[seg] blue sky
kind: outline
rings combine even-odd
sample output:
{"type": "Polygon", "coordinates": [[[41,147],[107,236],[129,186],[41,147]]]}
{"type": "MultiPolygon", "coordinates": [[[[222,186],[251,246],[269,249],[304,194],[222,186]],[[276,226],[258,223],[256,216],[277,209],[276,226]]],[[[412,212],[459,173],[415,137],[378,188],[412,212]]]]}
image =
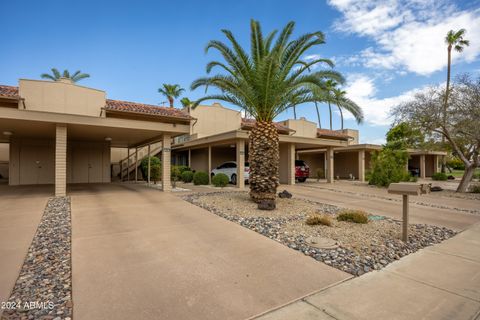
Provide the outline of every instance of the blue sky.
{"type": "MultiPolygon", "coordinates": [[[[166,100],[156,92],[162,83],[177,83],[188,89],[193,80],[205,75],[205,63],[217,57],[213,54],[204,55],[205,44],[212,39],[223,39],[220,29],[230,29],[244,45],[248,46],[249,20],[253,18],[261,21],[264,32],[281,28],[290,20],[296,21],[296,35],[319,30],[326,34],[327,43],[309,52],[309,59],[317,55],[335,60],[337,70],[342,72],[348,80],[345,86],[349,96],[364,108],[367,121],[359,127],[347,116],[346,127],[360,128],[362,142],[381,143],[391,121],[388,116],[391,107],[404,101],[429,84],[440,84],[445,81],[446,67],[446,48],[442,40],[449,29],[466,28],[471,45],[462,54],[454,53],[453,75],[464,71],[480,75],[480,1],[408,0],[340,0],[318,1],[302,0],[184,1],[7,1],[2,3],[0,25],[2,31],[2,46],[0,52],[0,84],[17,85],[19,78],[39,79],[41,73],[48,72],[51,67],[73,71],[80,70],[90,74],[91,78],[81,81],[82,85],[105,90],[109,98],[157,104],[166,100]]],[[[315,110],[310,105],[298,106],[297,115],[316,121],[315,110]]],[[[192,99],[202,96],[204,90],[188,91],[184,94],[192,99]]],[[[327,127],[327,107],[322,105],[322,126],[327,127]]],[[[339,116],[335,114],[334,129],[339,127],[339,116]]],[[[277,120],[292,117],[292,112],[287,112],[277,120]]]]}

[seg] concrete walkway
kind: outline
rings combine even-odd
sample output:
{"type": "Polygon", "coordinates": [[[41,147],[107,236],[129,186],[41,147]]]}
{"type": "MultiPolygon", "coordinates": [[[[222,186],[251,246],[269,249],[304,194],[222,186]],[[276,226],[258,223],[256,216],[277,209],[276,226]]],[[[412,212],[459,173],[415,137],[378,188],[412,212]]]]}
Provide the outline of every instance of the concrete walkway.
{"type": "Polygon", "coordinates": [[[167,194],[140,186],[111,184],[77,187],[71,190],[73,231],[72,246],[74,320],[109,319],[244,319],[297,299],[349,278],[348,274],[327,266],[269,239],[190,204],[171,194],[167,194]]]}
{"type": "Polygon", "coordinates": [[[444,320],[457,319],[480,319],[480,223],[468,230],[438,245],[421,250],[390,265],[381,271],[369,273],[358,278],[343,283],[256,318],[260,320],[287,320],[292,319],[313,320],[396,319],[402,320],[421,319],[444,320]]]}
{"type": "MultiPolygon", "coordinates": [[[[48,198],[51,193],[52,188],[48,187],[10,187],[3,184],[0,188],[0,303],[7,301],[19,274],[30,245],[46,205],[48,198]]],[[[0,307],[0,316],[3,311],[0,307]]]]}
{"type": "MultiPolygon", "coordinates": [[[[325,187],[320,184],[299,184],[291,186],[282,186],[278,189],[287,189],[296,196],[306,198],[311,200],[347,208],[364,210],[368,213],[387,216],[397,219],[401,219],[402,215],[401,202],[386,199],[369,197],[360,194],[339,192],[334,190],[328,190],[333,187],[325,187]]],[[[410,204],[410,223],[421,223],[447,227],[459,231],[464,230],[470,226],[480,221],[480,214],[471,214],[453,210],[437,208],[424,205],[414,204],[410,204]]],[[[474,202],[480,207],[480,201],[474,200],[465,201],[461,199],[450,198],[448,202],[450,206],[457,206],[461,209],[464,202],[469,209],[474,202]]],[[[361,193],[362,187],[354,187],[347,190],[355,190],[361,193]]],[[[420,196],[417,200],[431,201],[429,198],[420,196]]],[[[389,195],[393,198],[401,199],[401,196],[389,195]]]]}

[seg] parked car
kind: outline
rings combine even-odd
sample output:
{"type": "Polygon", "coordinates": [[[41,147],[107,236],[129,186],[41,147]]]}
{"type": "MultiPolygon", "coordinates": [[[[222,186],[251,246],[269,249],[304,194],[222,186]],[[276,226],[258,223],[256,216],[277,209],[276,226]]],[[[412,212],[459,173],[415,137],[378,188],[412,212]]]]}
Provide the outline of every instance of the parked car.
{"type": "MultiPolygon", "coordinates": [[[[226,174],[229,178],[229,179],[232,184],[236,184],[237,182],[237,163],[234,161],[230,161],[222,164],[216,168],[211,171],[212,178],[215,174],[222,173],[226,174]]],[[[248,182],[250,169],[249,167],[249,163],[245,162],[244,176],[245,182],[248,182]]]]}
{"type": "Polygon", "coordinates": [[[419,168],[411,167],[413,166],[408,166],[408,170],[411,176],[415,177],[419,177],[420,173],[420,169],[419,168]]]}
{"type": "Polygon", "coordinates": [[[299,182],[305,182],[306,180],[309,176],[309,168],[305,161],[301,160],[295,160],[295,179],[299,182]]]}

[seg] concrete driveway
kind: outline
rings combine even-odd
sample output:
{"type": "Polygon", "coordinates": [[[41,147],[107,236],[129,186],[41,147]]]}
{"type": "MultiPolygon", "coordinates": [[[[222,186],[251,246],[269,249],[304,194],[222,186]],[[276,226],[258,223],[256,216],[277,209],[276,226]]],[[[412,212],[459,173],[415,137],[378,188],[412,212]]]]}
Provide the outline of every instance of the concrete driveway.
{"type": "MultiPolygon", "coordinates": [[[[0,185],[0,302],[7,301],[18,277],[29,247],[45,208],[48,199],[53,189],[51,186],[26,186],[12,187],[5,185],[0,185]]],[[[0,307],[0,316],[3,311],[0,307]]]]}
{"type": "Polygon", "coordinates": [[[78,320],[89,319],[244,319],[289,302],[349,278],[347,274],[318,262],[267,238],[188,203],[173,195],[139,186],[110,184],[106,185],[79,186],[71,190],[73,234],[72,245],[74,318],[78,320]]]}

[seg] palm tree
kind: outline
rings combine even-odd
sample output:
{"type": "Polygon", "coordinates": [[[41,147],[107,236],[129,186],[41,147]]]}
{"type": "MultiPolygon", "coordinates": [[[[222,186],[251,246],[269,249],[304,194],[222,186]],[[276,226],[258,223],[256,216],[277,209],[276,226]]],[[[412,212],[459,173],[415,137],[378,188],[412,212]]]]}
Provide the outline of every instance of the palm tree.
{"type": "Polygon", "coordinates": [[[341,131],[344,127],[343,108],[344,109],[351,113],[355,118],[358,124],[362,123],[364,118],[363,111],[355,102],[350,99],[346,97],[346,92],[338,88],[334,88],[332,92],[333,94],[333,99],[339,110],[341,117],[341,131]]]}
{"type": "Polygon", "coordinates": [[[330,130],[332,130],[333,129],[332,124],[332,112],[331,103],[334,102],[333,91],[336,88],[337,84],[335,81],[331,80],[326,80],[324,86],[325,84],[325,95],[323,95],[323,97],[324,101],[328,103],[329,110],[330,130]]]}
{"type": "Polygon", "coordinates": [[[42,79],[46,79],[54,81],[58,81],[62,78],[65,78],[70,80],[75,83],[83,79],[88,78],[91,76],[88,74],[82,73],[80,70],[76,71],[72,76],[68,70],[64,70],[62,75],[56,68],[51,68],[52,74],[43,73],[41,76],[42,79]]]}
{"type": "Polygon", "coordinates": [[[193,101],[192,101],[187,97],[185,97],[180,100],[180,101],[183,107],[190,107],[193,103],[193,101]]]}
{"type": "MultiPolygon", "coordinates": [[[[464,47],[469,46],[469,40],[464,39],[464,36],[467,31],[463,28],[457,31],[451,30],[446,34],[445,41],[447,45],[447,60],[448,58],[447,67],[447,79],[445,97],[444,101],[443,118],[443,125],[446,126],[446,118],[448,102],[449,93],[450,89],[451,67],[451,57],[452,49],[460,53],[463,51],[464,47]]],[[[442,162],[441,171],[445,173],[446,158],[442,156],[442,162]]],[[[445,138],[446,137],[442,136],[442,143],[445,143],[445,138]]]]}
{"type": "Polygon", "coordinates": [[[163,87],[158,89],[158,92],[164,95],[169,101],[170,107],[173,108],[174,106],[174,99],[178,98],[184,90],[185,89],[181,88],[178,84],[163,84],[163,87]]]}
{"type": "Polygon", "coordinates": [[[191,86],[192,90],[202,87],[213,87],[219,89],[218,93],[208,95],[196,101],[193,107],[206,100],[214,99],[228,102],[241,108],[248,114],[255,118],[256,124],[249,134],[249,157],[250,169],[249,182],[251,199],[257,203],[265,202],[273,205],[276,197],[276,190],[279,184],[279,136],[273,120],[284,111],[296,104],[312,102],[317,100],[312,91],[311,87],[322,88],[324,80],[329,79],[343,82],[343,78],[340,73],[330,70],[308,71],[311,66],[323,63],[333,67],[333,62],[327,59],[317,59],[307,62],[300,58],[311,48],[325,43],[323,32],[314,32],[305,34],[294,40],[290,40],[294,27],[294,22],[290,22],[282,29],[277,38],[277,30],[264,36],[259,22],[251,20],[250,24],[251,34],[250,53],[241,47],[230,30],[221,30],[229,41],[231,46],[220,41],[212,40],[206,45],[206,50],[215,49],[220,53],[225,61],[213,61],[207,64],[207,74],[216,66],[224,72],[215,75],[196,79],[191,86]]]}

